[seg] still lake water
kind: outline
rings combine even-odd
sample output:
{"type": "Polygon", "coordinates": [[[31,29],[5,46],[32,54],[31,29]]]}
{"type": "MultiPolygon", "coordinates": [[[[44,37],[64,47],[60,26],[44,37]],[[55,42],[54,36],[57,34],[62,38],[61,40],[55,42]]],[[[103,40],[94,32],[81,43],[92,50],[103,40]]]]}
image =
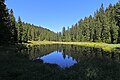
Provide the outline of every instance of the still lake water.
{"type": "Polygon", "coordinates": [[[38,57],[37,59],[41,59],[45,62],[44,63],[56,64],[63,68],[71,66],[77,63],[77,61],[71,57],[70,57],[67,55],[66,54],[64,58],[64,53],[63,52],[55,51],[51,53],[42,57],[38,57]]]}
{"type": "Polygon", "coordinates": [[[74,64],[83,63],[88,60],[88,62],[92,60],[95,61],[97,58],[97,60],[101,60],[102,59],[106,61],[110,61],[114,60],[116,61],[120,61],[120,54],[116,52],[108,52],[101,50],[103,49],[98,49],[94,48],[84,47],[72,45],[39,45],[41,46],[36,46],[30,47],[28,48],[27,53],[29,54],[29,58],[32,60],[43,60],[44,63],[55,64],[56,64],[62,68],[70,67],[76,65],[74,64]]]}

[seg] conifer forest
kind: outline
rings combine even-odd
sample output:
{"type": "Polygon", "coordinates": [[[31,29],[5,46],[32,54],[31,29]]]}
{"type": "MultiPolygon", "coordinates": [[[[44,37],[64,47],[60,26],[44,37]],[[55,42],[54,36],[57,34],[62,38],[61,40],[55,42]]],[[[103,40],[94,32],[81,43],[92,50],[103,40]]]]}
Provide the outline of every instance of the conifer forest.
{"type": "Polygon", "coordinates": [[[94,11],[94,15],[85,16],[78,21],[72,25],[68,27],[66,26],[62,26],[62,30],[57,32],[51,30],[43,26],[39,26],[35,24],[27,22],[24,21],[21,15],[20,15],[16,18],[14,11],[14,9],[10,9],[7,5],[6,2],[9,0],[0,0],[0,80],[120,80],[120,1],[114,4],[110,4],[106,8],[103,3],[99,8],[94,11]]]}

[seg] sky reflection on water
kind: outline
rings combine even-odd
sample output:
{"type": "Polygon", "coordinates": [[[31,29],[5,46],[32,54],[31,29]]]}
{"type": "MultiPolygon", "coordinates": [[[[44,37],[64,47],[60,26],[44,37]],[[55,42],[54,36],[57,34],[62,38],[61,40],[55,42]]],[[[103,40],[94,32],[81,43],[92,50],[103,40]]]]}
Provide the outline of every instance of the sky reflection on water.
{"type": "Polygon", "coordinates": [[[72,66],[73,65],[77,63],[77,61],[71,57],[67,55],[63,55],[65,54],[63,52],[55,51],[51,53],[42,57],[38,57],[37,59],[42,59],[44,63],[56,64],[63,68],[72,66]]]}

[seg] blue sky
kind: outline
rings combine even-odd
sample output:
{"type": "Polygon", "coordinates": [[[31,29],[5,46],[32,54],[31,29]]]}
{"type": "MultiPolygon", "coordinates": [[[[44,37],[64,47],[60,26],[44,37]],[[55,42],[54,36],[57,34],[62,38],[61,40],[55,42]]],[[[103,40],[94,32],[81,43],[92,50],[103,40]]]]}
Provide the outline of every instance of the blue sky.
{"type": "Polygon", "coordinates": [[[117,0],[7,0],[6,2],[7,6],[9,9],[13,9],[16,19],[19,17],[17,16],[21,16],[22,21],[37,25],[39,26],[39,25],[45,28],[47,28],[55,32],[57,32],[61,31],[63,26],[67,27],[65,28],[69,27],[79,21],[80,19],[85,17],[86,16],[93,15],[96,10],[100,8],[102,2],[104,5],[104,7],[109,7],[107,6],[111,3],[114,4],[119,1],[117,0]]]}

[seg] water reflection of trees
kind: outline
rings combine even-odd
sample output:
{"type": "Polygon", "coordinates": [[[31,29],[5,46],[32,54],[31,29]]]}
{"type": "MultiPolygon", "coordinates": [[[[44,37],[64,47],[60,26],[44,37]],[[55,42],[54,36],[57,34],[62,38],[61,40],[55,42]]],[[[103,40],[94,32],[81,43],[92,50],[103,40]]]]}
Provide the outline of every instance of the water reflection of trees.
{"type": "Polygon", "coordinates": [[[71,67],[66,70],[67,73],[68,71],[68,75],[66,76],[72,76],[72,79],[75,80],[102,80],[100,79],[105,80],[120,80],[120,65],[119,61],[112,60],[104,58],[93,56],[95,57],[82,57],[79,63],[74,65],[74,66],[71,67]],[[72,73],[74,72],[74,74],[70,74],[69,72],[73,72],[72,73]]]}
{"type": "Polygon", "coordinates": [[[84,47],[73,46],[75,45],[72,46],[68,48],[67,47],[66,45],[66,50],[64,46],[64,53],[67,55],[71,56],[78,61],[81,61],[79,62],[73,66],[72,66],[66,70],[66,71],[68,75],[66,76],[70,76],[67,78],[71,77],[74,80],[101,80],[101,79],[104,80],[119,80],[120,78],[120,65],[119,61],[120,59],[120,55],[119,53],[114,51],[112,52],[108,52],[104,51],[101,49],[92,48],[84,47]]]}
{"type": "Polygon", "coordinates": [[[75,59],[78,63],[81,59],[82,58],[86,57],[87,58],[96,57],[100,58],[111,59],[120,60],[120,54],[116,52],[108,52],[104,51],[101,49],[86,47],[84,47],[72,45],[62,45],[62,47],[61,47],[63,51],[65,57],[65,55],[68,55],[70,58],[70,55],[73,59],[74,60],[75,59]]]}
{"type": "Polygon", "coordinates": [[[74,61],[75,59],[78,63],[82,58],[86,57],[85,58],[97,57],[100,58],[105,58],[107,61],[107,59],[120,60],[120,54],[116,52],[106,52],[101,49],[86,47],[71,45],[41,45],[39,46],[31,46],[33,47],[29,46],[30,47],[26,50],[26,54],[27,53],[29,54],[29,58],[32,59],[36,58],[37,57],[41,57],[45,55],[47,55],[52,52],[56,51],[63,52],[63,58],[67,58],[65,57],[68,56],[68,58],[72,57],[74,61]]]}
{"type": "Polygon", "coordinates": [[[65,78],[65,80],[67,79],[70,80],[70,79],[73,80],[94,80],[92,79],[99,80],[119,80],[120,78],[120,64],[119,62],[120,58],[120,54],[114,51],[115,52],[108,52],[101,50],[103,49],[98,49],[94,48],[84,47],[72,45],[43,45],[39,46],[36,46],[30,47],[26,50],[26,53],[30,54],[29,55],[30,59],[34,59],[34,58],[42,56],[47,55],[52,52],[55,51],[63,52],[62,53],[64,58],[69,58],[71,57],[79,63],[74,65],[69,68],[67,68],[61,73],[61,75],[62,73],[65,78]],[[67,56],[69,57],[66,57],[67,56]]]}
{"type": "Polygon", "coordinates": [[[42,45],[38,46],[29,46],[27,52],[29,55],[29,59],[33,59],[39,57],[41,57],[50,53],[57,50],[57,45],[51,45],[53,46],[49,45],[42,45]]]}

